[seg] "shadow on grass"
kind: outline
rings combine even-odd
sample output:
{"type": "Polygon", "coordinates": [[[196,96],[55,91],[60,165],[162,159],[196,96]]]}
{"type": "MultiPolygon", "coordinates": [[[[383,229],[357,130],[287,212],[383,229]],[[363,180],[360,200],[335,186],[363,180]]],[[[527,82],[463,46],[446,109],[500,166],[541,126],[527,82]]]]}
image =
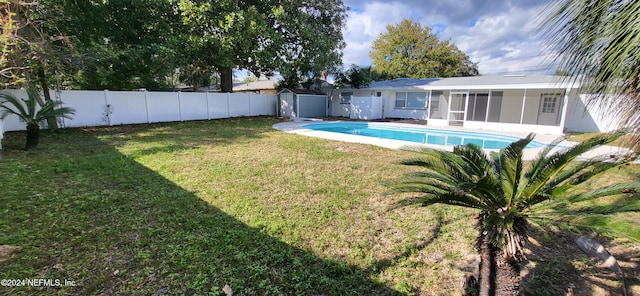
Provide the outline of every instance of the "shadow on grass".
{"type": "MultiPolygon", "coordinates": [[[[51,137],[34,153],[14,153],[0,161],[0,181],[2,185],[0,221],[0,243],[23,247],[10,259],[0,264],[0,272],[4,279],[43,278],[73,281],[76,286],[58,287],[0,287],[0,294],[27,295],[38,293],[65,295],[156,295],[201,294],[222,295],[223,286],[229,285],[236,295],[386,295],[397,293],[381,284],[371,280],[367,272],[345,262],[320,258],[312,253],[289,245],[264,233],[262,229],[250,227],[119,152],[98,138],[100,131],[71,130],[60,137],[51,137]]],[[[238,138],[260,136],[256,134],[238,134],[238,138]]]]}

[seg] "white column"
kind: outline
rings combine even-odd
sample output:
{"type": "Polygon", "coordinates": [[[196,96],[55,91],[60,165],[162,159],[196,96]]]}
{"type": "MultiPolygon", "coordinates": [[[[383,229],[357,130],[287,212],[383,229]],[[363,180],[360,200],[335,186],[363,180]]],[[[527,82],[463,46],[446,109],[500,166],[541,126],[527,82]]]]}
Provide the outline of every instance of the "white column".
{"type": "Polygon", "coordinates": [[[562,111],[561,115],[560,122],[561,133],[565,134],[564,133],[565,124],[566,120],[566,116],[568,107],[569,95],[571,91],[571,88],[567,87],[569,88],[566,88],[564,97],[563,98],[563,104],[562,111]]]}
{"type": "Polygon", "coordinates": [[[526,100],[526,96],[527,90],[525,87],[522,103],[521,114],[520,120],[520,124],[523,124],[523,119],[525,111],[526,100]]]}

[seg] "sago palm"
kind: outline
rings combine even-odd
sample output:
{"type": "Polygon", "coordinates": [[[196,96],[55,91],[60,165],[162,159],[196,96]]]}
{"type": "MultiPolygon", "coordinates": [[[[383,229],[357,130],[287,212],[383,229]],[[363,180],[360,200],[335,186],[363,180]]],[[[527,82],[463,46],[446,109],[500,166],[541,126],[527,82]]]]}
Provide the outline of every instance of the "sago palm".
{"type": "Polygon", "coordinates": [[[399,192],[418,192],[421,196],[404,201],[402,205],[419,203],[425,206],[439,203],[472,208],[480,210],[478,217],[480,232],[478,240],[482,252],[481,277],[481,290],[491,289],[482,286],[490,286],[490,270],[488,262],[493,262],[493,252],[490,244],[502,250],[504,255],[517,260],[524,258],[523,247],[528,235],[528,221],[529,217],[554,219],[553,211],[562,211],[566,204],[629,192],[634,192],[640,188],[640,182],[628,182],[582,192],[573,188],[607,170],[634,160],[632,155],[605,155],[580,162],[573,162],[578,156],[601,145],[609,143],[619,137],[621,133],[599,135],[567,149],[556,149],[560,139],[543,149],[535,159],[526,165],[523,159],[524,148],[533,140],[533,134],[515,142],[499,152],[489,156],[479,146],[472,144],[454,147],[453,152],[427,149],[421,151],[421,157],[402,162],[407,165],[420,166],[423,170],[411,174],[393,186],[399,192]]]}
{"type": "Polygon", "coordinates": [[[63,103],[51,101],[45,103],[42,107],[38,109],[37,97],[39,94],[33,89],[27,89],[28,99],[19,99],[13,95],[9,94],[0,94],[0,119],[3,119],[12,114],[16,116],[22,121],[26,123],[27,132],[26,141],[26,148],[27,150],[36,148],[39,142],[39,137],[40,123],[48,119],[62,117],[71,119],[71,115],[75,114],[75,109],[68,107],[58,107],[63,103]]]}
{"type": "MultiPolygon", "coordinates": [[[[480,209],[479,219],[484,235],[488,236],[493,245],[503,249],[506,255],[516,258],[521,258],[523,254],[523,244],[527,236],[527,216],[551,209],[561,209],[558,205],[619,194],[640,189],[640,182],[628,182],[579,193],[572,188],[607,170],[629,162],[635,159],[631,154],[604,155],[579,162],[573,162],[578,156],[599,146],[609,143],[619,137],[621,133],[599,135],[572,147],[552,152],[560,141],[556,141],[542,150],[525,171],[523,156],[524,149],[533,140],[533,134],[515,142],[499,152],[490,156],[476,145],[456,146],[452,152],[436,150],[422,150],[423,157],[405,161],[405,165],[421,166],[424,170],[410,174],[406,179],[394,185],[395,190],[402,192],[417,192],[423,195],[410,201],[426,205],[439,203],[480,209]]],[[[533,215],[537,218],[553,216],[533,215]]]]}

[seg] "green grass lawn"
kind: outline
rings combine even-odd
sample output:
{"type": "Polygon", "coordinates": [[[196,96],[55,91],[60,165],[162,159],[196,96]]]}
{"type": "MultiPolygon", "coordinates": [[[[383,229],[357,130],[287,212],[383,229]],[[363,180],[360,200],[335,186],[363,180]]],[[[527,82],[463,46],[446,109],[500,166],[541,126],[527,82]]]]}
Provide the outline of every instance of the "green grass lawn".
{"type": "MultiPolygon", "coordinates": [[[[0,295],[64,294],[108,295],[223,295],[222,287],[229,285],[237,295],[348,295],[423,294],[447,295],[459,293],[462,276],[478,267],[474,246],[473,211],[447,206],[390,208],[405,196],[388,194],[385,184],[414,169],[397,164],[400,160],[412,157],[412,152],[390,150],[371,146],[331,141],[284,133],[271,129],[277,119],[259,117],[193,122],[62,130],[43,133],[39,149],[23,152],[24,133],[6,133],[0,165],[0,244],[20,246],[10,259],[0,263],[1,279],[43,278],[75,281],[75,287],[0,287],[0,295]]],[[[634,178],[640,170],[632,166],[628,171],[616,172],[616,178],[634,178]]],[[[635,225],[634,219],[626,216],[612,219],[621,225],[635,225]]]]}

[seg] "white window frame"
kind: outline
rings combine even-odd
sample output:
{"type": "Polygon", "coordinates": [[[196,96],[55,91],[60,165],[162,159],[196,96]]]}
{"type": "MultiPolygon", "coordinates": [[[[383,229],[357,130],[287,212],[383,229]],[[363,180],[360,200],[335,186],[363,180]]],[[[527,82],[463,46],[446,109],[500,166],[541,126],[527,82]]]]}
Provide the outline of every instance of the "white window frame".
{"type": "Polygon", "coordinates": [[[560,97],[560,94],[542,94],[540,112],[542,113],[551,114],[555,114],[557,109],[558,102],[560,97]]]}
{"type": "Polygon", "coordinates": [[[429,93],[425,91],[423,92],[413,92],[406,91],[402,92],[396,92],[394,107],[396,109],[418,110],[426,110],[428,109],[429,101],[429,93]],[[425,105],[422,107],[408,107],[408,97],[410,93],[416,93],[425,94],[424,99],[425,105]],[[404,98],[403,99],[399,99],[398,95],[401,95],[399,94],[404,94],[404,98]],[[404,102],[399,106],[398,102],[404,102]]]}
{"type": "Polygon", "coordinates": [[[351,104],[351,99],[353,96],[353,92],[341,92],[340,95],[340,104],[351,104]]]}

